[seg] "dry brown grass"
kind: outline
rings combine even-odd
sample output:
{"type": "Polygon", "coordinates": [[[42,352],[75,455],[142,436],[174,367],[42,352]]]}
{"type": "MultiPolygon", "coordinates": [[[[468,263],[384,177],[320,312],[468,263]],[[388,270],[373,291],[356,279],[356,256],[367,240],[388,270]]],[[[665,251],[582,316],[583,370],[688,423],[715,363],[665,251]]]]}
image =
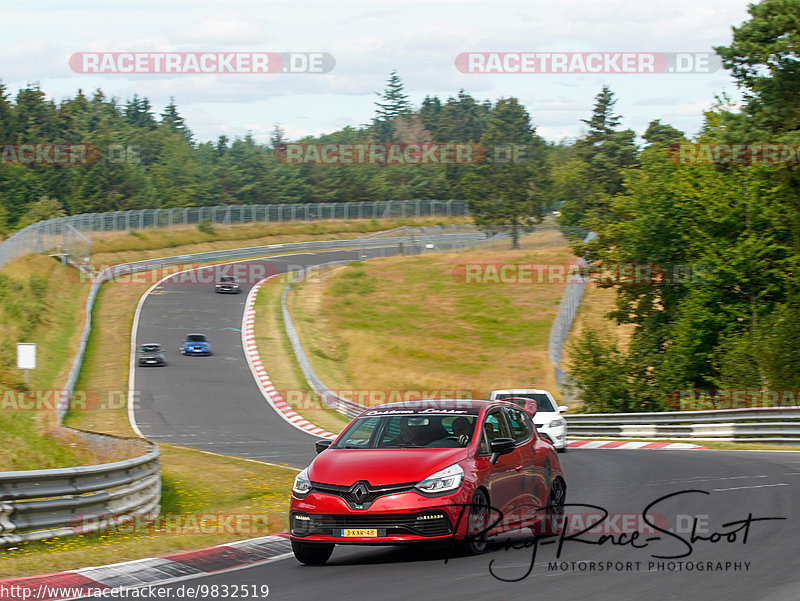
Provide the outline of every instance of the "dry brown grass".
{"type": "Polygon", "coordinates": [[[563,284],[463,284],[453,273],[467,263],[567,264],[575,260],[560,233],[547,231],[525,238],[522,249],[513,251],[499,246],[465,251],[379,259],[338,269],[334,275],[299,285],[292,301],[293,316],[306,350],[319,376],[333,389],[363,391],[361,400],[374,404],[391,395],[438,396],[467,393],[480,398],[493,389],[511,387],[547,388],[557,394],[553,368],[547,356],[547,335],[563,291],[563,284]]]}

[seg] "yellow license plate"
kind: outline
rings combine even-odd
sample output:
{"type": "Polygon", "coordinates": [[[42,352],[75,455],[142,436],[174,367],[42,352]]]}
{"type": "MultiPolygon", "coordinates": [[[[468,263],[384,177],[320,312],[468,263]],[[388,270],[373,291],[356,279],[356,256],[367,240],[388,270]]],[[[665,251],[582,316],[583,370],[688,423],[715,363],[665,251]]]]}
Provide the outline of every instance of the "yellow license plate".
{"type": "Polygon", "coordinates": [[[341,537],[378,537],[378,529],[341,529],[341,537]]]}

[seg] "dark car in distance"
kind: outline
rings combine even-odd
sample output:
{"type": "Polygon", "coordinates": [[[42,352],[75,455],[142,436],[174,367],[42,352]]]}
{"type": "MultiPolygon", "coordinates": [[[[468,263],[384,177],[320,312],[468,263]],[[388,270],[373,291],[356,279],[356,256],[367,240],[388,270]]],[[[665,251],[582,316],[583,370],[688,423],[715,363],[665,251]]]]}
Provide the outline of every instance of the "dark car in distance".
{"type": "Polygon", "coordinates": [[[229,293],[238,294],[240,291],[239,282],[235,277],[222,275],[218,278],[215,285],[215,292],[220,293],[229,293]]]}
{"type": "Polygon", "coordinates": [[[167,364],[164,351],[159,343],[145,343],[140,346],[138,354],[138,364],[141,366],[166,366],[167,364]]]}

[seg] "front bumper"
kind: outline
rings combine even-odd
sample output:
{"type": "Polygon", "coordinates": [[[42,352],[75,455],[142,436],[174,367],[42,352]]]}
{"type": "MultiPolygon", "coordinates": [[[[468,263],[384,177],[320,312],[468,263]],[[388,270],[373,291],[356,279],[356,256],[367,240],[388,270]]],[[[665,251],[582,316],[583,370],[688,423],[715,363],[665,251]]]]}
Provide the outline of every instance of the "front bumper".
{"type": "Polygon", "coordinates": [[[557,449],[563,449],[566,445],[567,439],[566,435],[567,427],[563,426],[551,428],[546,426],[538,426],[537,424],[536,429],[538,433],[546,435],[557,449]]]}
{"type": "Polygon", "coordinates": [[[394,494],[376,499],[367,510],[354,510],[340,497],[313,492],[300,499],[292,496],[290,512],[290,533],[292,537],[303,541],[328,542],[339,544],[394,544],[406,542],[445,541],[453,537],[463,538],[466,533],[471,495],[463,486],[452,494],[440,497],[426,497],[414,492],[394,494]],[[349,531],[371,531],[367,537],[349,531]]]}
{"type": "Polygon", "coordinates": [[[210,349],[184,349],[183,354],[187,355],[196,356],[209,356],[211,353],[210,349]]]}
{"type": "Polygon", "coordinates": [[[239,287],[219,286],[215,289],[217,293],[232,293],[234,294],[239,293],[239,287]]]}
{"type": "Polygon", "coordinates": [[[163,365],[165,363],[164,360],[160,359],[140,359],[139,364],[141,366],[149,366],[147,365],[159,366],[163,365]]]}

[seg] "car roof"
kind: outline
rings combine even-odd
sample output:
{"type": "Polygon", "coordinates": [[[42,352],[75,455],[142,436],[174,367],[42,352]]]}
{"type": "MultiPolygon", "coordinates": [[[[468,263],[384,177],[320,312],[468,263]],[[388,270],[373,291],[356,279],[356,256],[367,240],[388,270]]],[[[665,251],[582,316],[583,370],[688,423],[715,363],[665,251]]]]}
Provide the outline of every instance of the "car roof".
{"type": "Polygon", "coordinates": [[[444,410],[451,409],[479,410],[490,403],[504,403],[504,401],[490,401],[483,399],[422,399],[422,400],[410,399],[412,400],[380,404],[367,408],[373,410],[378,409],[382,410],[389,409],[411,409],[415,410],[432,409],[440,409],[444,410]]]}
{"type": "Polygon", "coordinates": [[[524,394],[546,394],[552,396],[548,390],[540,389],[526,389],[520,388],[518,389],[499,389],[491,391],[491,394],[498,393],[524,394]]]}
{"type": "Polygon", "coordinates": [[[142,343],[141,346],[160,346],[160,343],[142,343]]]}

